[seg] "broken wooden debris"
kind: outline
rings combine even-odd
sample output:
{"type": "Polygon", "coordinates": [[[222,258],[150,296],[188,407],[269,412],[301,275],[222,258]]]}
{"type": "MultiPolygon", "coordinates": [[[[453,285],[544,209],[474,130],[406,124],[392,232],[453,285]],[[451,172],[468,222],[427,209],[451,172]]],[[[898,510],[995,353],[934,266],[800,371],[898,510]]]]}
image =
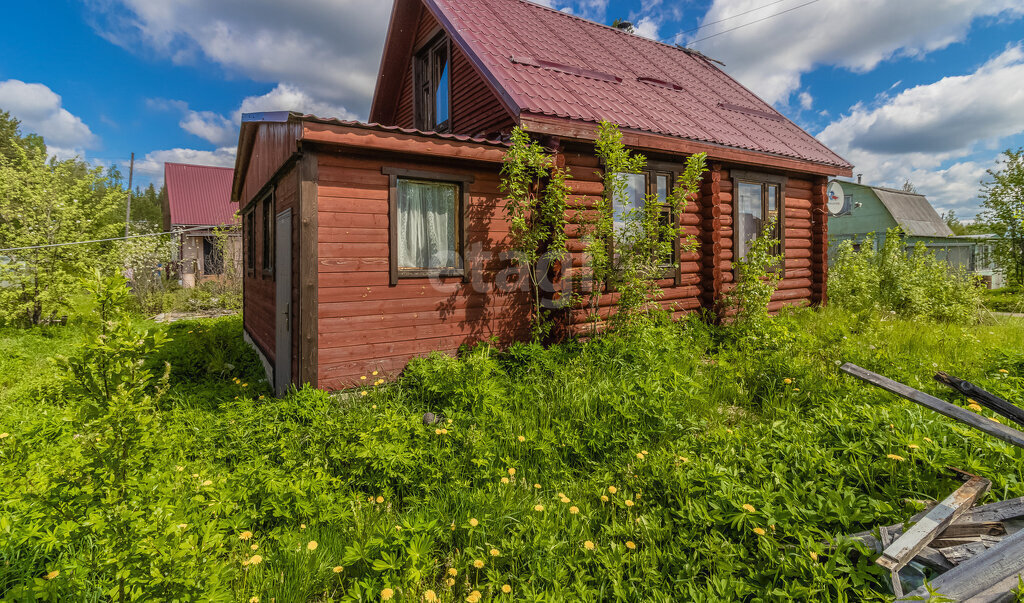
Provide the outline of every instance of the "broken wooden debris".
{"type": "Polygon", "coordinates": [[[1018,579],[1024,577],[1024,529],[1004,539],[996,545],[961,563],[947,572],[937,577],[928,584],[899,599],[901,601],[927,601],[931,599],[930,588],[940,600],[967,601],[993,601],[1008,600],[1002,597],[1016,588],[1018,579]]]}
{"type": "Polygon", "coordinates": [[[885,549],[875,562],[891,571],[894,593],[901,597],[903,593],[898,571],[905,567],[925,547],[948,526],[968,510],[979,497],[986,493],[991,485],[989,480],[979,477],[974,477],[941,502],[885,549]]]}
{"type": "Polygon", "coordinates": [[[846,363],[840,368],[845,372],[866,382],[903,397],[909,400],[1009,443],[1024,448],[1024,433],[1016,430],[967,410],[858,366],[851,363],[846,363]]]}
{"type": "Polygon", "coordinates": [[[934,376],[935,380],[955,390],[1004,417],[1013,421],[1024,427],[1024,410],[1013,404],[967,381],[949,375],[940,371],[934,376]]]}

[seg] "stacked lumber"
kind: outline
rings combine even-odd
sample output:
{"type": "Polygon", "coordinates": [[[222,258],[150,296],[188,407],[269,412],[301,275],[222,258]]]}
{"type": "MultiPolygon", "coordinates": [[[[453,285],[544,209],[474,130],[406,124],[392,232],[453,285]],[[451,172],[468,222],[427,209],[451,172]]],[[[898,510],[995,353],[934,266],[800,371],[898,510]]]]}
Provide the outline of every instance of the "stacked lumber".
{"type": "MultiPolygon", "coordinates": [[[[892,586],[898,601],[960,601],[974,603],[1008,602],[1017,600],[1016,593],[1024,578],[1024,497],[976,507],[974,503],[988,492],[991,482],[984,478],[956,471],[967,478],[966,483],[943,500],[911,518],[904,524],[880,527],[877,534],[866,532],[852,536],[880,554],[875,562],[890,571],[892,586]],[[900,572],[912,564],[930,570],[935,578],[905,594],[905,578],[900,572]]],[[[986,420],[960,407],[847,362],[841,367],[844,372],[1009,443],[1024,448],[1024,433],[1000,423],[986,420]]],[[[941,372],[935,375],[936,380],[1024,427],[1024,410],[968,382],[941,372]]]]}

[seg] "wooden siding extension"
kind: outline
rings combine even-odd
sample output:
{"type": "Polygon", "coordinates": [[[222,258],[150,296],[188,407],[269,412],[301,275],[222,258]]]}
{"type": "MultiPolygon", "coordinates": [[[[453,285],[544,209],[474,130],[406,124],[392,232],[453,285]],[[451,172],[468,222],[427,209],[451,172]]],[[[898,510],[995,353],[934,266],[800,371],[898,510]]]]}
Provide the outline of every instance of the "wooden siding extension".
{"type": "Polygon", "coordinates": [[[528,336],[526,313],[529,301],[524,291],[502,292],[495,283],[515,271],[496,255],[507,248],[508,227],[500,201],[498,166],[460,161],[456,168],[449,162],[326,152],[319,154],[318,175],[319,222],[318,233],[319,264],[318,275],[318,387],[335,390],[360,383],[360,377],[376,370],[389,377],[400,372],[411,358],[434,351],[453,353],[461,346],[494,337],[506,343],[528,336]],[[467,268],[475,275],[468,283],[460,277],[422,278],[401,278],[396,286],[389,285],[389,176],[381,172],[384,167],[474,175],[465,216],[467,268]]]}
{"type": "MultiPolygon", "coordinates": [[[[451,94],[450,105],[452,124],[452,132],[470,135],[508,134],[515,125],[514,119],[485,80],[477,71],[463,51],[454,44],[451,50],[452,61],[451,70],[451,94]]],[[[394,125],[406,128],[415,128],[413,67],[411,60],[404,69],[402,84],[394,125]]],[[[429,11],[422,10],[414,45],[414,51],[431,40],[439,32],[440,25],[429,11]]]]}
{"type": "Polygon", "coordinates": [[[278,172],[297,149],[297,141],[302,132],[302,124],[295,122],[262,124],[257,130],[245,174],[240,197],[240,208],[244,208],[260,193],[263,188],[278,172]]]}

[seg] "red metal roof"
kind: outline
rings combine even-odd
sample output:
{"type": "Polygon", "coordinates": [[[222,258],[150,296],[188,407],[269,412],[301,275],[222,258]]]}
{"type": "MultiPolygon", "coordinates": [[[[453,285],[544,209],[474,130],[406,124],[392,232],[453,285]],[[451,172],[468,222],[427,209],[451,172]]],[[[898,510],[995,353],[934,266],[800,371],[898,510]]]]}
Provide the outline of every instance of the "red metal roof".
{"type": "Polygon", "coordinates": [[[352,127],[369,130],[388,132],[395,132],[412,135],[483,144],[499,146],[510,146],[510,142],[506,140],[461,134],[436,132],[396,126],[391,126],[373,122],[364,122],[317,116],[308,114],[291,113],[298,119],[305,121],[352,127]]]}
{"type": "Polygon", "coordinates": [[[173,163],[165,163],[165,182],[167,191],[171,225],[200,226],[204,225],[217,226],[232,223],[239,204],[231,202],[231,196],[234,170],[229,168],[173,163]]]}
{"type": "Polygon", "coordinates": [[[539,114],[589,122],[612,121],[623,127],[748,150],[763,152],[849,169],[850,164],[701,56],[523,0],[425,0],[455,39],[521,113],[539,114]]]}

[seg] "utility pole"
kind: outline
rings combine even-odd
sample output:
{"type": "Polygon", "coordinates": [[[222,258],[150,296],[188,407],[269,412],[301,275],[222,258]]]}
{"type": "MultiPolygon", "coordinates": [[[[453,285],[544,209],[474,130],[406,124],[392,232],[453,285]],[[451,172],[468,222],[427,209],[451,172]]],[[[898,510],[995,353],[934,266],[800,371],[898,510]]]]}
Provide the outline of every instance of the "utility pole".
{"type": "Polygon", "coordinates": [[[131,203],[133,191],[132,187],[133,183],[134,156],[134,152],[131,153],[129,176],[128,196],[126,208],[125,238],[127,239],[129,235],[131,210],[131,203]]]}

